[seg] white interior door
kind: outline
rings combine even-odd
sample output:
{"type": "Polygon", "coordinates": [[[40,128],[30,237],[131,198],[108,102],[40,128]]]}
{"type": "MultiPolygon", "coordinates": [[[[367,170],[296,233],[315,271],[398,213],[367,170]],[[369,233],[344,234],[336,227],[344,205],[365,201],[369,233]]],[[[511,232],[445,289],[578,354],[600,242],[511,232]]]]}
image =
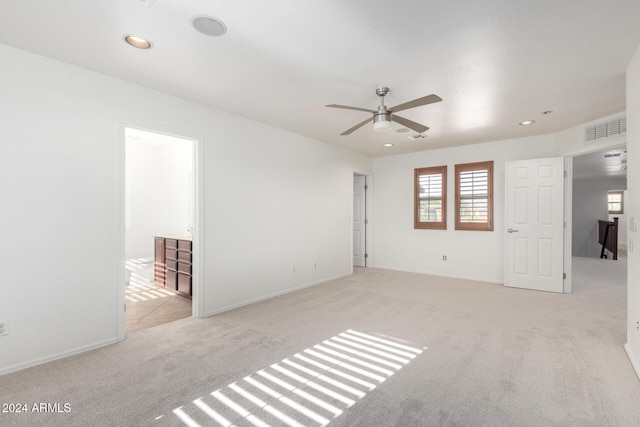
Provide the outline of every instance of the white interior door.
{"type": "Polygon", "coordinates": [[[366,267],[366,228],[366,193],[366,177],[364,176],[358,175],[354,177],[354,191],[353,200],[354,204],[353,209],[353,266],[366,267]]]}
{"type": "Polygon", "coordinates": [[[563,292],[564,269],[564,157],[506,162],[505,224],[506,248],[506,286],[554,292],[563,292]]]}

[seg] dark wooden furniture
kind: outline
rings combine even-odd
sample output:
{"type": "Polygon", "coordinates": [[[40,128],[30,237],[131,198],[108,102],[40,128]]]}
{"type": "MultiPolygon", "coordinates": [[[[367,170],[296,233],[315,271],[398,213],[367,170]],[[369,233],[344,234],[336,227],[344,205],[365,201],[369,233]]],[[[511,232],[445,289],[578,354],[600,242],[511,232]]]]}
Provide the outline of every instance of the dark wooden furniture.
{"type": "Polygon", "coordinates": [[[605,249],[611,252],[613,261],[618,259],[617,253],[618,241],[618,224],[619,218],[613,217],[614,221],[610,221],[598,220],[598,243],[602,245],[602,248],[600,258],[607,258],[605,251],[605,249]]]}
{"type": "Polygon", "coordinates": [[[188,298],[192,298],[192,240],[157,236],[155,238],[155,284],[176,292],[181,295],[188,298]]]}

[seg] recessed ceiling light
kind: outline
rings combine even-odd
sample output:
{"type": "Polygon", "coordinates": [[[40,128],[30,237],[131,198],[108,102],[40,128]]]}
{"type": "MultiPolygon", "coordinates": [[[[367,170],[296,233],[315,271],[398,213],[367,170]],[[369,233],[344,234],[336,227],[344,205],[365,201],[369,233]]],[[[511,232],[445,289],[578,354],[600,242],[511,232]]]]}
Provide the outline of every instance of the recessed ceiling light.
{"type": "Polygon", "coordinates": [[[134,47],[141,49],[149,49],[153,46],[151,42],[141,37],[133,35],[125,35],[123,38],[125,42],[134,47]]]}
{"type": "Polygon", "coordinates": [[[536,122],[533,120],[526,120],[521,122],[520,121],[519,125],[524,125],[522,126],[530,125],[536,122]]]}
{"type": "Polygon", "coordinates": [[[194,28],[201,33],[210,36],[219,36],[225,34],[227,30],[226,26],[223,22],[216,18],[208,16],[197,16],[192,18],[191,22],[194,28]]]}
{"type": "Polygon", "coordinates": [[[390,143],[386,143],[382,145],[385,147],[391,147],[395,145],[391,143],[390,143]]]}

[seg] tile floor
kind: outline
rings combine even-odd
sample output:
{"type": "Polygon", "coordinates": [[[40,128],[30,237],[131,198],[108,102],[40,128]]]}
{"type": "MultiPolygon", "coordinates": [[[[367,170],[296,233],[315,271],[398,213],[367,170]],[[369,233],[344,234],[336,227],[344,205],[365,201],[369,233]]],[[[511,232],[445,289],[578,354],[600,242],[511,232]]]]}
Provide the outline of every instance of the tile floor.
{"type": "Polygon", "coordinates": [[[129,260],[126,267],[131,273],[125,293],[126,303],[126,334],[188,317],[192,316],[192,304],[190,300],[158,286],[153,283],[153,263],[147,260],[129,260]]]}

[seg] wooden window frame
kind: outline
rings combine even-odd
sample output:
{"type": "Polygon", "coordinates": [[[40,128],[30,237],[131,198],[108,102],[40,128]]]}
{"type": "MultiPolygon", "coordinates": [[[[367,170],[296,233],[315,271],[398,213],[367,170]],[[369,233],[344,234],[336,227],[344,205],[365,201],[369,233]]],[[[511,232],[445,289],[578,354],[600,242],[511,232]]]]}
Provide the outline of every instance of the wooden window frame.
{"type": "Polygon", "coordinates": [[[494,205],[493,166],[493,161],[487,161],[483,162],[479,162],[455,165],[455,230],[493,231],[494,213],[494,205]],[[460,216],[461,202],[462,198],[460,194],[460,174],[464,172],[476,171],[479,170],[487,170],[487,221],[482,223],[474,222],[462,222],[460,216]]]}
{"type": "MultiPolygon", "coordinates": [[[[616,215],[617,214],[624,214],[624,192],[621,190],[615,190],[611,191],[608,191],[608,196],[612,194],[619,194],[620,196],[620,210],[608,210],[608,214],[616,215]]],[[[609,201],[607,197],[607,206],[609,205],[609,201]]]]}
{"type": "Polygon", "coordinates": [[[414,169],[414,229],[426,229],[445,230],[446,228],[447,210],[447,165],[442,166],[428,167],[414,169]],[[420,221],[420,195],[419,178],[423,175],[434,175],[439,173],[442,177],[442,194],[441,198],[442,202],[441,207],[441,221],[436,221],[428,222],[420,221]]]}

